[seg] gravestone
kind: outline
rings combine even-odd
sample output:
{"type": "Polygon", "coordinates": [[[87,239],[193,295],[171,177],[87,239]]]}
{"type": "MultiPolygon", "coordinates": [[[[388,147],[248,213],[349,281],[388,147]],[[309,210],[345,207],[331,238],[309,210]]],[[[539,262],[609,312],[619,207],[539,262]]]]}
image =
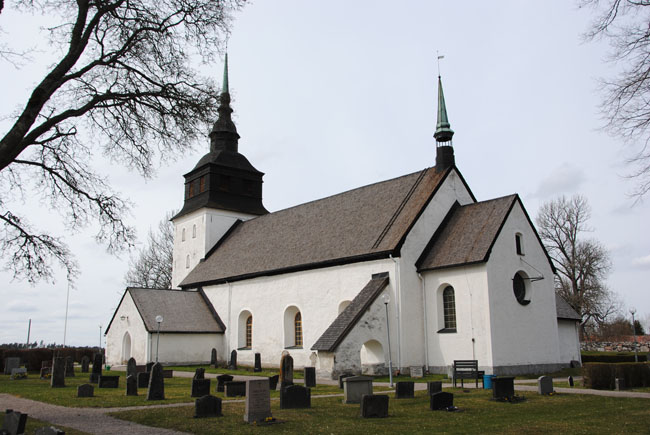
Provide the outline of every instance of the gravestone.
{"type": "Polygon", "coordinates": [[[126,373],[127,377],[131,375],[136,376],[137,374],[137,368],[136,360],[132,357],[128,360],[127,364],[126,373]]]}
{"type": "Polygon", "coordinates": [[[200,380],[206,379],[205,378],[205,369],[203,368],[197,368],[193,377],[193,379],[200,380]]]}
{"type": "Polygon", "coordinates": [[[343,379],[344,387],[344,396],[343,403],[353,403],[357,404],[361,402],[361,399],[364,394],[372,395],[373,391],[372,383],[373,379],[372,377],[364,376],[350,376],[343,379]]]}
{"type": "Polygon", "coordinates": [[[304,381],[305,387],[316,387],[316,374],[315,367],[304,367],[304,381]]]}
{"type": "Polygon", "coordinates": [[[126,395],[129,396],[138,396],[138,384],[137,375],[128,375],[126,378],[126,395]]]}
{"type": "Polygon", "coordinates": [[[169,369],[163,369],[162,372],[163,378],[173,378],[173,370],[169,369]]]}
{"type": "Polygon", "coordinates": [[[98,388],[118,388],[119,386],[119,376],[100,375],[98,383],[98,388]]]}
{"type": "Polygon", "coordinates": [[[571,360],[570,363],[570,368],[576,368],[581,367],[581,362],[577,360],[571,360]]]}
{"type": "Polygon", "coordinates": [[[424,374],[423,366],[411,366],[410,369],[410,377],[413,378],[423,378],[424,374]]]}
{"type": "Polygon", "coordinates": [[[84,355],[81,360],[81,372],[84,373],[88,373],[89,371],[90,358],[86,355],[84,355]]]}
{"type": "Polygon", "coordinates": [[[211,395],[206,395],[195,400],[195,411],[194,418],[218,417],[222,415],[222,399],[211,395]]]}
{"type": "Polygon", "coordinates": [[[340,390],[344,388],[343,380],[348,377],[353,376],[352,374],[346,373],[347,374],[342,374],[338,376],[339,386],[340,390]]]}
{"type": "Polygon", "coordinates": [[[261,354],[259,353],[255,353],[254,368],[254,372],[260,372],[262,371],[261,362],[261,354]]]}
{"type": "Polygon", "coordinates": [[[37,435],[65,435],[65,431],[59,429],[53,426],[45,426],[35,430],[34,434],[37,435]]]}
{"type": "Polygon", "coordinates": [[[217,351],[214,347],[211,351],[211,356],[210,365],[214,368],[216,368],[218,364],[217,361],[217,351]]]}
{"type": "Polygon", "coordinates": [[[148,372],[151,372],[152,368],[155,363],[154,362],[150,362],[146,364],[146,370],[144,371],[148,372]]]}
{"type": "Polygon", "coordinates": [[[147,371],[147,365],[136,365],[136,372],[138,373],[142,373],[147,371]]]}
{"type": "Polygon", "coordinates": [[[225,390],[224,386],[226,382],[230,382],[233,380],[233,376],[224,374],[224,375],[217,376],[217,392],[224,392],[225,390]]]}
{"type": "Polygon", "coordinates": [[[150,374],[148,389],[147,400],[164,400],[164,380],[162,370],[162,366],[160,363],[156,363],[152,366],[150,374]]]}
{"type": "Polygon", "coordinates": [[[280,408],[284,409],[311,408],[311,389],[298,385],[289,385],[280,389],[280,408]]]}
{"type": "Polygon", "coordinates": [[[442,382],[440,381],[431,381],[427,383],[427,393],[429,396],[435,393],[441,392],[442,390],[442,382]]]}
{"type": "Polygon", "coordinates": [[[82,384],[77,387],[77,397],[93,397],[94,395],[94,386],[91,384],[82,384]]]}
{"type": "Polygon", "coordinates": [[[445,410],[453,405],[453,394],[446,392],[439,392],[431,395],[430,398],[430,410],[445,410]]]}
{"type": "Polygon", "coordinates": [[[202,397],[210,394],[210,386],[211,382],[210,379],[193,379],[192,382],[191,393],[191,397],[202,397]]]}
{"type": "Polygon", "coordinates": [[[396,399],[414,398],[414,382],[410,381],[401,381],[396,383],[396,399]]]}
{"type": "Polygon", "coordinates": [[[150,373],[151,372],[142,372],[137,374],[137,384],[138,388],[148,388],[150,373]]]}
{"type": "Polygon", "coordinates": [[[65,363],[63,358],[59,357],[54,357],[51,378],[51,387],[55,388],[60,387],[65,387],[65,363]]]}
{"type": "Polygon", "coordinates": [[[502,400],[509,399],[514,397],[514,377],[506,376],[501,377],[495,377],[492,382],[493,382],[493,398],[498,400],[502,400]]]}
{"type": "Polygon", "coordinates": [[[96,353],[93,358],[93,362],[92,371],[90,375],[89,379],[91,383],[96,383],[98,382],[102,372],[102,354],[100,353],[96,353]]]}
{"type": "Polygon", "coordinates": [[[279,380],[281,389],[285,387],[293,384],[293,359],[290,354],[287,353],[282,355],[280,365],[280,375],[279,380]]]}
{"type": "Polygon", "coordinates": [[[245,396],[246,394],[246,381],[229,381],[224,384],[225,393],[226,397],[230,397],[245,396]]]}
{"type": "Polygon", "coordinates": [[[269,387],[271,391],[275,391],[277,388],[278,383],[279,379],[279,375],[275,375],[268,378],[269,380],[269,387]]]}
{"type": "Polygon", "coordinates": [[[40,371],[40,379],[44,380],[48,378],[51,374],[51,367],[42,367],[40,371]]]}
{"type": "Polygon", "coordinates": [[[244,420],[247,423],[262,422],[267,418],[271,418],[272,416],[271,410],[269,384],[264,378],[256,380],[250,380],[246,381],[246,396],[244,420]]]}
{"type": "Polygon", "coordinates": [[[73,357],[69,356],[65,358],[65,377],[75,377],[74,368],[74,361],[73,357]]]}
{"type": "Polygon", "coordinates": [[[625,390],[626,387],[624,378],[615,378],[615,390],[617,391],[621,391],[625,390]]]}
{"type": "Polygon", "coordinates": [[[26,379],[27,377],[27,369],[25,368],[20,367],[18,368],[13,368],[11,372],[11,379],[13,380],[26,379]]]}
{"type": "Polygon", "coordinates": [[[4,361],[4,374],[7,375],[11,374],[11,370],[14,368],[18,368],[20,365],[20,358],[18,357],[6,357],[4,361]]]}
{"type": "Polygon", "coordinates": [[[41,368],[51,368],[52,364],[52,360],[43,360],[41,363],[41,368]]]}
{"type": "Polygon", "coordinates": [[[389,395],[363,395],[361,402],[361,418],[384,418],[388,416],[389,395]]]}
{"type": "Polygon", "coordinates": [[[236,350],[232,350],[231,354],[230,361],[228,368],[231,370],[237,370],[237,352],[236,350]]]}
{"type": "Polygon", "coordinates": [[[553,385],[553,381],[552,377],[546,376],[540,376],[538,379],[538,394],[543,395],[548,395],[554,392],[553,385]]]}
{"type": "Polygon", "coordinates": [[[568,378],[568,382],[570,387],[574,387],[574,380],[572,376],[569,376],[568,378]]]}
{"type": "Polygon", "coordinates": [[[6,409],[5,413],[4,422],[2,428],[2,432],[6,431],[6,433],[11,435],[18,434],[23,434],[25,431],[25,427],[28,415],[24,413],[15,412],[11,409],[6,409]]]}

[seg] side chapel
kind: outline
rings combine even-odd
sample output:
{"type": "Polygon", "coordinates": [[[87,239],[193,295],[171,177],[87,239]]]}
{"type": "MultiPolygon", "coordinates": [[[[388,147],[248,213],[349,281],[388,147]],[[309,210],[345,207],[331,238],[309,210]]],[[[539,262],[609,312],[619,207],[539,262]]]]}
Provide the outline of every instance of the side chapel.
{"type": "Polygon", "coordinates": [[[435,166],[272,213],[263,206],[262,175],[239,150],[239,134],[232,120],[226,59],[218,117],[210,133],[210,150],[186,176],[183,209],[174,217],[173,290],[127,288],[106,331],[107,363],[119,365],[132,356],[143,362],[159,359],[162,363],[209,363],[213,347],[220,361],[227,361],[232,350],[238,350],[238,363],[253,365],[255,353],[260,352],[263,366],[278,366],[284,350],[293,356],[296,366],[315,366],[319,377],[333,377],[343,372],[378,374],[387,372],[389,363],[403,373],[416,365],[437,373],[447,373],[455,359],[476,359],[487,374],[516,374],[554,371],[580,358],[577,313],[554,292],[554,267],[518,194],[478,202],[455,163],[451,129],[439,76],[435,166]]]}

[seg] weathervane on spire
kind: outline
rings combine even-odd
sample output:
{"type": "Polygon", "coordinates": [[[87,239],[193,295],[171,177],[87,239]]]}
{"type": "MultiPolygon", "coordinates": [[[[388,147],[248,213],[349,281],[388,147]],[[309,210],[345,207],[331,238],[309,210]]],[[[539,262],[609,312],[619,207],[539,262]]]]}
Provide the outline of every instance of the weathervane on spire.
{"type": "Polygon", "coordinates": [[[438,49],[436,52],[437,56],[438,75],[439,77],[441,76],[440,69],[440,60],[443,59],[444,59],[444,55],[439,55],[438,49]]]}

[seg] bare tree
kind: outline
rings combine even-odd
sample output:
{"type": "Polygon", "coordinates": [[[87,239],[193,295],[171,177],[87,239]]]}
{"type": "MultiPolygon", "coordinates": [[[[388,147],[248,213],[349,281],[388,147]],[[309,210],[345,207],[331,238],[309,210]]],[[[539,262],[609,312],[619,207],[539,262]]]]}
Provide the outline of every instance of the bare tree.
{"type": "Polygon", "coordinates": [[[619,302],[613,293],[607,288],[605,280],[611,266],[608,252],[599,241],[592,239],[584,239],[585,233],[592,230],[586,225],[590,217],[590,208],[584,196],[576,195],[568,199],[563,196],[543,204],[538,213],[536,222],[539,234],[557,269],[555,284],[556,292],[566,300],[582,317],[581,323],[583,327],[590,322],[595,322],[600,325],[610,316],[619,310],[619,302]]]}
{"type": "Polygon", "coordinates": [[[171,219],[176,213],[172,211],[167,213],[164,219],[159,222],[157,231],[150,230],[148,236],[146,245],[138,251],[137,256],[131,258],[130,267],[125,277],[126,286],[146,288],[167,289],[171,288],[172,274],[174,227],[171,219]]]}
{"type": "MultiPolygon", "coordinates": [[[[93,156],[101,152],[115,162],[136,170],[144,176],[151,176],[155,162],[178,155],[206,132],[208,123],[216,117],[217,92],[213,81],[199,75],[190,65],[192,57],[201,56],[205,62],[214,59],[227,33],[231,13],[243,5],[244,0],[18,0],[6,5],[28,13],[39,13],[50,18],[49,50],[63,53],[36,86],[5,132],[0,135],[0,253],[6,260],[4,267],[13,272],[14,277],[34,282],[53,279],[52,262],[58,262],[72,278],[77,270],[73,257],[62,239],[37,230],[11,205],[21,201],[38,201],[42,206],[59,212],[67,228],[77,230],[92,221],[99,224],[98,241],[105,244],[110,252],[134,245],[134,231],[124,220],[130,204],[111,190],[104,175],[96,173],[92,166],[93,156]]],[[[0,46],[8,46],[12,35],[6,35],[8,42],[0,40],[0,46]]]]}
{"type": "Polygon", "coordinates": [[[639,181],[634,192],[639,198],[650,191],[650,33],[650,1],[644,0],[580,0],[579,5],[592,7],[595,11],[596,17],[586,37],[589,41],[600,37],[608,39],[612,48],[609,60],[621,70],[615,78],[603,80],[604,96],[601,108],[604,116],[607,121],[606,128],[611,134],[622,138],[627,142],[636,146],[634,154],[628,161],[632,168],[629,176],[639,181]]]}

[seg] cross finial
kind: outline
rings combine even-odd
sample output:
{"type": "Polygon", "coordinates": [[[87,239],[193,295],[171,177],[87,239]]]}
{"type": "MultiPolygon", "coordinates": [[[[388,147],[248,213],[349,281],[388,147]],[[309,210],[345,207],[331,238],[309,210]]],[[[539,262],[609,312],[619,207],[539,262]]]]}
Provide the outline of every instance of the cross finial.
{"type": "Polygon", "coordinates": [[[444,55],[439,55],[439,51],[438,50],[436,51],[437,57],[438,74],[439,78],[441,76],[440,69],[440,60],[443,59],[444,59],[444,55]]]}

